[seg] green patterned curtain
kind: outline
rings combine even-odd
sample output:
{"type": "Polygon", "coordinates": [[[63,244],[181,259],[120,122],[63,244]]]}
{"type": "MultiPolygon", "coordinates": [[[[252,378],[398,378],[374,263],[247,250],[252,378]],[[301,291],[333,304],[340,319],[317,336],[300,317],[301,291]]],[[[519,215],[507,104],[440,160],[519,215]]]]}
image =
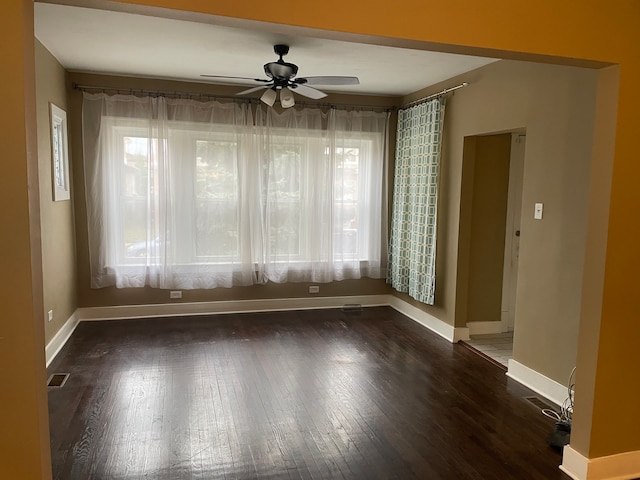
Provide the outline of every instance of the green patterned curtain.
{"type": "Polygon", "coordinates": [[[398,291],[407,293],[418,301],[432,305],[434,301],[438,181],[444,111],[444,101],[438,98],[431,101],[407,108],[399,111],[395,166],[388,282],[398,291]]]}

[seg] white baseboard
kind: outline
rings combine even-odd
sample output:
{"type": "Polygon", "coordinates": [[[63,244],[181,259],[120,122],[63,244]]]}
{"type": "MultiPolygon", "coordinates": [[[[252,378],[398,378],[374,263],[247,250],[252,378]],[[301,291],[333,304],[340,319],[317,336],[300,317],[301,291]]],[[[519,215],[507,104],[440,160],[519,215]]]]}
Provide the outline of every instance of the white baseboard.
{"type": "Polygon", "coordinates": [[[367,307],[388,305],[388,295],[368,295],[364,296],[324,297],[312,297],[281,299],[266,299],[204,302],[114,306],[78,308],[80,321],[95,321],[121,319],[133,319],[157,317],[223,314],[234,313],[251,313],[277,311],[316,309],[340,308],[347,304],[359,304],[367,307]]]}
{"type": "Polygon", "coordinates": [[[566,445],[563,450],[563,461],[559,468],[574,480],[628,480],[640,478],[640,451],[634,451],[608,456],[590,459],[585,457],[570,446],[566,445]]]}
{"type": "Polygon", "coordinates": [[[467,327],[469,330],[469,335],[499,334],[503,332],[503,321],[472,321],[467,323],[467,327]]]}
{"type": "Polygon", "coordinates": [[[45,349],[46,366],[48,367],[59,352],[64,346],[77,326],[80,320],[78,316],[78,309],[69,318],[46,346],[45,349]]]}
{"type": "Polygon", "coordinates": [[[131,319],[142,318],[199,315],[211,315],[227,313],[244,313],[298,310],[306,310],[326,308],[340,308],[347,304],[357,304],[367,307],[389,306],[400,312],[441,336],[452,342],[469,339],[469,328],[456,328],[392,295],[361,295],[363,296],[286,298],[185,303],[167,303],[152,305],[125,305],[101,307],[78,308],[78,315],[81,321],[131,319]]]}
{"type": "Polygon", "coordinates": [[[566,386],[562,385],[555,381],[520,363],[513,359],[509,359],[507,375],[522,384],[551,401],[557,405],[562,405],[568,395],[568,391],[566,386]]]}
{"type": "Polygon", "coordinates": [[[206,315],[232,313],[249,313],[275,311],[340,308],[347,304],[358,304],[364,307],[381,306],[390,306],[429,329],[454,343],[460,340],[468,340],[468,328],[456,328],[392,295],[367,295],[363,296],[325,297],[312,297],[281,299],[264,299],[229,301],[160,304],[150,305],[131,305],[79,308],[78,313],[80,321],[95,321],[119,319],[129,319],[171,316],[206,315]]]}
{"type": "Polygon", "coordinates": [[[461,340],[469,340],[469,329],[465,327],[455,327],[431,315],[424,311],[419,309],[399,298],[394,296],[389,296],[389,301],[388,305],[418,323],[453,343],[456,343],[461,340]]]}
{"type": "Polygon", "coordinates": [[[435,333],[454,343],[460,340],[469,340],[469,328],[456,328],[392,295],[365,295],[360,296],[326,297],[312,297],[281,299],[265,299],[205,302],[157,304],[149,305],[129,305],[79,308],[65,324],[46,348],[47,367],[64,345],[80,321],[93,321],[135,319],[143,318],[238,313],[315,309],[340,308],[348,304],[358,304],[364,307],[383,306],[390,306],[435,333]]]}

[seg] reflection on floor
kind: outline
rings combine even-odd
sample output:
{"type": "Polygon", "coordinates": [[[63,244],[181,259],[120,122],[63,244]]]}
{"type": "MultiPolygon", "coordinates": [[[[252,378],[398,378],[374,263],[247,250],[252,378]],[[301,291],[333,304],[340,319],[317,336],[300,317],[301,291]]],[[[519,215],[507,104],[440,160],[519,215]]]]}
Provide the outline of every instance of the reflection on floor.
{"type": "Polygon", "coordinates": [[[476,350],[506,367],[508,366],[508,360],[513,356],[513,332],[507,332],[505,333],[495,334],[475,335],[471,336],[470,340],[465,343],[476,350]]]}

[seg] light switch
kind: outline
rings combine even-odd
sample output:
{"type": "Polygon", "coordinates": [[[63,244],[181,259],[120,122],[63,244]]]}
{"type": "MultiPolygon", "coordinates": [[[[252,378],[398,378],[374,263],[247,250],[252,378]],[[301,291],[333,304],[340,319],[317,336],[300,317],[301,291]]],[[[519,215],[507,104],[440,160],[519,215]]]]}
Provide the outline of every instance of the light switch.
{"type": "Polygon", "coordinates": [[[534,219],[539,220],[541,220],[543,217],[543,203],[535,203],[534,212],[534,219]]]}

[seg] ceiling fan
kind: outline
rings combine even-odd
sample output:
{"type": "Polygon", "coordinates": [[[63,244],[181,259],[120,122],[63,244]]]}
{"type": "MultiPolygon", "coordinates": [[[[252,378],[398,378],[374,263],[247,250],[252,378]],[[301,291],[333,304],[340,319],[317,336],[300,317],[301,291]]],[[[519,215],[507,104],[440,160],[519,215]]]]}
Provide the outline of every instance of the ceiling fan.
{"type": "Polygon", "coordinates": [[[263,68],[268,79],[231,76],[209,75],[200,75],[209,78],[220,78],[248,80],[263,84],[237,93],[237,95],[244,95],[265,89],[265,91],[259,100],[272,107],[280,91],[280,102],[283,108],[290,108],[296,103],[292,91],[312,99],[320,99],[328,95],[323,92],[309,85],[359,85],[359,78],[351,76],[328,76],[296,77],[298,66],[284,61],[283,57],[289,52],[289,45],[274,45],[274,51],[279,57],[278,61],[266,63],[263,68]]]}

